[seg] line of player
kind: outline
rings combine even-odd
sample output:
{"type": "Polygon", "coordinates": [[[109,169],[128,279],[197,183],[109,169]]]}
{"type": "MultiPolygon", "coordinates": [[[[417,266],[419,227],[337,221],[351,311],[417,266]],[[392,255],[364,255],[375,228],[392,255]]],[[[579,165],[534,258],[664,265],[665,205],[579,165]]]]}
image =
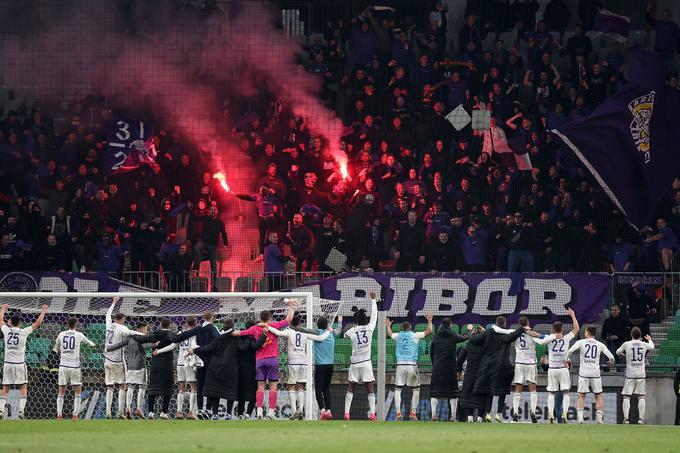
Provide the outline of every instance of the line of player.
{"type": "MultiPolygon", "coordinates": [[[[112,312],[120,299],[114,298],[107,312],[104,363],[106,394],[105,416],[112,419],[114,390],[118,389],[118,417],[125,419],[133,417],[145,418],[142,408],[147,386],[146,349],[153,349],[153,358],[170,353],[179,345],[176,372],[179,388],[176,418],[183,418],[185,391],[189,390],[187,418],[217,418],[217,405],[209,403],[212,413],[198,409],[198,398],[203,396],[197,390],[197,368],[205,367],[210,379],[210,354],[221,341],[228,347],[231,338],[250,336],[254,338],[256,391],[255,395],[256,417],[274,419],[279,377],[279,354],[277,337],[286,337],[288,364],[288,378],[286,382],[293,419],[304,419],[308,339],[321,344],[339,334],[327,320],[320,322],[326,329],[302,329],[301,318],[294,312],[295,300],[289,300],[286,319],[273,323],[271,311],[261,311],[260,322],[240,331],[233,328],[233,320],[228,320],[221,335],[212,324],[212,315],[199,327],[194,316],[188,316],[183,333],[171,334],[169,320],[163,320],[161,328],[149,335],[147,323],[139,322],[134,331],[125,326],[125,314],[112,312]],[[197,336],[206,326],[216,332],[208,344],[198,345],[197,336]],[[264,413],[264,394],[267,383],[269,387],[269,409],[264,413]],[[132,411],[133,389],[137,390],[136,409],[132,411]],[[164,347],[158,347],[160,340],[165,340],[164,347]]],[[[600,355],[605,354],[613,367],[614,357],[605,345],[596,339],[596,327],[587,327],[584,338],[569,346],[581,329],[575,315],[569,308],[573,328],[569,333],[563,334],[561,321],[553,323],[551,335],[541,335],[531,330],[527,317],[521,317],[518,330],[505,329],[505,319],[500,316],[495,326],[486,330],[468,325],[466,334],[456,336],[454,343],[469,340],[470,344],[485,344],[489,336],[514,335],[515,358],[513,384],[512,419],[518,422],[521,393],[525,385],[529,387],[532,422],[536,423],[537,376],[536,344],[548,345],[548,410],[550,424],[555,422],[555,395],[561,392],[563,396],[561,420],[566,424],[571,384],[569,357],[578,350],[580,358],[577,410],[578,421],[582,424],[586,393],[595,394],[597,423],[603,423],[604,404],[602,394],[600,355]]],[[[366,384],[370,420],[376,420],[375,380],[371,355],[373,333],[377,323],[377,302],[375,293],[371,293],[370,319],[363,308],[354,312],[355,326],[345,331],[344,336],[350,340],[352,349],[344,408],[344,420],[350,420],[350,411],[357,384],[366,384]]],[[[37,319],[30,327],[21,328],[20,314],[11,315],[8,325],[3,320],[9,305],[4,304],[0,310],[5,347],[2,391],[0,395],[0,418],[4,417],[4,410],[10,386],[18,386],[20,393],[19,418],[24,418],[28,381],[25,359],[27,337],[42,325],[48,306],[43,306],[37,319]]],[[[387,333],[396,343],[395,404],[398,421],[401,417],[401,397],[404,387],[412,389],[411,409],[408,414],[409,420],[417,420],[415,409],[419,401],[418,342],[433,332],[432,315],[427,314],[428,327],[422,332],[413,332],[409,322],[402,323],[400,332],[392,332],[392,322],[386,320],[387,333]]],[[[65,392],[69,385],[74,388],[73,420],[77,419],[80,411],[82,380],[80,354],[81,344],[97,346],[78,329],[78,320],[72,317],[68,321],[68,328],[57,336],[54,349],[60,356],[58,383],[57,418],[62,418],[65,392]]],[[[632,340],[626,342],[615,352],[626,359],[625,383],[622,390],[624,423],[628,423],[631,395],[638,396],[639,423],[645,423],[645,365],[647,352],[655,347],[650,336],[642,338],[638,327],[631,330],[632,340]]],[[[320,407],[322,420],[333,419],[328,403],[320,407]]],[[[159,418],[168,419],[168,400],[164,399],[159,418]]],[[[432,398],[432,420],[436,420],[438,398],[432,398]]],[[[149,396],[149,416],[154,417],[154,399],[149,396]]],[[[456,413],[455,401],[450,398],[452,419],[456,413]]],[[[440,329],[450,325],[450,320],[443,320],[440,329]]],[[[490,410],[484,416],[490,422],[490,410]]],[[[476,419],[468,415],[469,422],[476,419]]]]}

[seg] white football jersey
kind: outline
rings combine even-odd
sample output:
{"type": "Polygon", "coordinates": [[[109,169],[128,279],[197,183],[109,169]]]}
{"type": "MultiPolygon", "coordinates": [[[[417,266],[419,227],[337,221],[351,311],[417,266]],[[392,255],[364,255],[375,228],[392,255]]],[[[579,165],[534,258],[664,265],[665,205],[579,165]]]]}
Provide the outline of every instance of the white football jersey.
{"type": "Polygon", "coordinates": [[[313,340],[319,342],[324,340],[330,335],[331,331],[325,331],[323,334],[319,335],[307,333],[291,329],[279,330],[270,326],[269,327],[269,331],[280,337],[286,337],[287,353],[289,365],[307,365],[307,340],[313,340]]]}
{"type": "Polygon", "coordinates": [[[642,379],[646,378],[646,359],[647,351],[654,349],[654,345],[651,341],[648,343],[641,340],[631,340],[626,342],[617,350],[617,354],[621,353],[625,353],[627,366],[626,367],[625,377],[631,379],[642,379]]]}
{"type": "Polygon", "coordinates": [[[4,346],[5,350],[4,359],[4,363],[13,364],[22,364],[25,362],[26,342],[28,336],[33,332],[33,328],[30,326],[25,328],[15,327],[10,327],[2,323],[1,329],[4,335],[4,346]]]}
{"type": "Polygon", "coordinates": [[[548,344],[548,353],[549,367],[555,369],[564,368],[570,342],[575,336],[573,332],[569,332],[561,338],[557,339],[556,334],[552,334],[542,339],[533,339],[540,344],[548,344]]]}
{"type": "Polygon", "coordinates": [[[185,366],[185,361],[188,354],[190,350],[197,347],[196,337],[194,336],[186,339],[179,343],[179,351],[177,361],[177,366],[185,366]]]}
{"type": "MultiPolygon", "coordinates": [[[[124,325],[113,322],[111,318],[114,307],[112,304],[106,314],[106,328],[105,349],[122,341],[127,336],[135,334],[140,334],[139,332],[133,331],[124,325]]],[[[112,351],[104,353],[105,360],[118,363],[123,362],[123,347],[112,351]]]]}
{"type": "Polygon", "coordinates": [[[372,360],[371,359],[372,335],[377,323],[377,300],[371,300],[371,313],[369,323],[366,325],[358,325],[345,331],[344,337],[351,339],[352,348],[351,364],[359,363],[372,360]]]}
{"type": "Polygon", "coordinates": [[[84,342],[93,348],[96,345],[91,341],[81,332],[74,330],[67,330],[61,332],[57,337],[54,350],[60,353],[60,367],[76,368],[80,368],[80,351],[81,343],[84,342]]]}
{"type": "Polygon", "coordinates": [[[614,357],[605,345],[593,338],[586,338],[577,341],[569,350],[568,356],[578,350],[580,357],[579,377],[588,378],[597,378],[601,377],[600,362],[600,357],[603,352],[612,361],[614,361],[614,357]]]}
{"type": "Polygon", "coordinates": [[[535,344],[536,344],[530,336],[524,333],[515,341],[515,364],[530,365],[536,365],[536,351],[535,344]]]}

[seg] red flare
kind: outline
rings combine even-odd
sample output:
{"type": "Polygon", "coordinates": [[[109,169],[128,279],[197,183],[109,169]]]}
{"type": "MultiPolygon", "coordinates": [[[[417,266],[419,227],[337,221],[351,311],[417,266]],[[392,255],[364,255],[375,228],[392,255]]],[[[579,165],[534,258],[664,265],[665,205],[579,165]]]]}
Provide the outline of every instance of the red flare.
{"type": "Polygon", "coordinates": [[[223,172],[217,172],[213,174],[213,178],[219,181],[221,186],[226,192],[230,192],[230,188],[226,182],[226,178],[223,172]]]}

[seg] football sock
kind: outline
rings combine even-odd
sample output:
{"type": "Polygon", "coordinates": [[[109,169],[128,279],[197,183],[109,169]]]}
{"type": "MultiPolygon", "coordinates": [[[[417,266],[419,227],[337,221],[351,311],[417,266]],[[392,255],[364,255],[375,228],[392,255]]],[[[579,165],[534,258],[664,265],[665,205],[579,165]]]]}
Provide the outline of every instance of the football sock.
{"type": "Polygon", "coordinates": [[[58,395],[57,398],[57,414],[60,418],[62,416],[63,412],[64,399],[64,395],[58,395]]]}
{"type": "Polygon", "coordinates": [[[345,398],[345,408],[344,412],[349,414],[350,410],[353,397],[353,393],[347,392],[345,398]]]}
{"type": "Polygon", "coordinates": [[[513,395],[513,400],[512,404],[513,408],[513,412],[514,414],[518,414],[521,397],[521,393],[517,392],[516,391],[513,395]]]}
{"type": "Polygon", "coordinates": [[[297,400],[298,411],[300,412],[304,412],[305,400],[305,390],[298,390],[297,393],[297,400]]]}
{"type": "Polygon", "coordinates": [[[431,415],[432,417],[436,417],[437,415],[438,399],[436,398],[431,398],[431,415]]]}
{"type": "Polygon", "coordinates": [[[395,391],[394,400],[395,408],[396,412],[401,412],[401,397],[402,389],[400,388],[396,388],[395,391]]]}
{"type": "Polygon", "coordinates": [[[569,411],[570,403],[570,398],[569,393],[565,393],[564,395],[563,393],[563,404],[562,402],[563,414],[561,415],[567,416],[569,411]]]}
{"type": "Polygon", "coordinates": [[[454,419],[454,421],[457,417],[457,413],[458,399],[456,398],[451,398],[450,400],[449,398],[450,411],[451,411],[450,415],[450,419],[454,419]]]}
{"type": "Polygon", "coordinates": [[[413,390],[411,402],[411,407],[410,412],[417,412],[420,400],[420,389],[418,388],[414,388],[413,390]]]}
{"type": "Polygon", "coordinates": [[[273,390],[269,390],[269,406],[270,410],[272,410],[276,409],[277,405],[277,390],[275,389],[273,390]]]}
{"type": "Polygon", "coordinates": [[[112,405],[113,401],[113,389],[109,388],[108,388],[106,392],[106,400],[105,411],[107,415],[111,414],[112,405]]]}
{"type": "Polygon", "coordinates": [[[184,392],[180,391],[177,395],[177,405],[176,412],[181,413],[182,413],[183,409],[184,399],[184,392]]]}
{"type": "MultiPolygon", "coordinates": [[[[630,402],[630,398],[624,398],[622,402],[622,408],[624,420],[629,418],[630,405],[631,406],[630,402]]],[[[639,406],[639,401],[638,404],[639,406]]]]}
{"type": "Polygon", "coordinates": [[[548,412],[548,417],[550,418],[554,418],[554,413],[555,397],[554,393],[549,393],[547,398],[548,412]]]}
{"type": "Polygon", "coordinates": [[[639,420],[645,420],[645,415],[646,403],[644,397],[638,396],[638,402],[639,420]]]}
{"type": "Polygon", "coordinates": [[[369,393],[368,396],[369,410],[372,415],[376,412],[376,397],[374,393],[369,393]]]}
{"type": "Polygon", "coordinates": [[[81,395],[75,395],[74,399],[73,408],[73,415],[74,417],[78,417],[80,412],[81,402],[81,395]]]}
{"type": "Polygon", "coordinates": [[[297,411],[297,404],[296,393],[293,389],[288,391],[289,398],[289,402],[291,409],[292,414],[295,414],[297,411]]]}
{"type": "Polygon", "coordinates": [[[537,406],[537,402],[538,398],[537,396],[537,392],[530,392],[530,405],[531,411],[534,411],[535,413],[537,406]]]}

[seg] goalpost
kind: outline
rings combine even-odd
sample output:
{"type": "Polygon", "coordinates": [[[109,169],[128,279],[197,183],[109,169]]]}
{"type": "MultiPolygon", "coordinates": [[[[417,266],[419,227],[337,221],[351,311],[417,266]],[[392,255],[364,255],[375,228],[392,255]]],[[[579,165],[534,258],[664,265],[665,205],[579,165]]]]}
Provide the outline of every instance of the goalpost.
{"type": "MultiPolygon", "coordinates": [[[[286,317],[288,299],[297,299],[295,308],[302,318],[302,326],[315,329],[318,317],[325,316],[332,322],[338,311],[341,302],[315,298],[311,292],[186,293],[142,292],[105,293],[89,292],[0,292],[0,304],[9,304],[8,316],[17,312],[22,314],[22,325],[28,325],[36,319],[42,305],[48,305],[48,313],[42,326],[28,337],[26,348],[26,360],[29,384],[26,418],[54,418],[56,413],[57,379],[59,358],[52,351],[56,337],[61,331],[66,330],[68,317],[75,316],[79,322],[78,329],[96,344],[96,348],[82,347],[81,352],[81,363],[83,382],[83,392],[80,418],[102,418],[104,414],[104,359],[105,315],[114,296],[121,298],[113,312],[126,314],[126,324],[133,329],[139,320],[148,323],[150,332],[159,328],[162,318],[171,319],[172,330],[176,331],[183,326],[186,316],[195,315],[201,324],[204,311],[215,312],[215,325],[220,328],[225,319],[234,319],[238,330],[244,329],[246,321],[258,322],[261,310],[270,310],[275,321],[286,317]]],[[[305,400],[305,419],[318,419],[318,410],[315,398],[313,372],[313,341],[309,340],[307,350],[307,380],[305,400]]],[[[277,388],[280,393],[285,387],[288,371],[285,341],[279,338],[280,379],[277,388]]],[[[17,416],[18,390],[12,389],[8,398],[5,414],[11,419],[17,416]]],[[[288,418],[287,404],[288,393],[283,390],[277,409],[278,418],[288,418]]],[[[64,412],[70,414],[72,394],[68,391],[64,412]]],[[[176,387],[172,396],[170,414],[176,413],[176,387]]],[[[0,358],[4,359],[4,342],[0,341],[0,358]]],[[[247,407],[247,412],[251,414],[253,408],[247,407]]],[[[114,411],[118,403],[114,400],[114,411]]]]}

